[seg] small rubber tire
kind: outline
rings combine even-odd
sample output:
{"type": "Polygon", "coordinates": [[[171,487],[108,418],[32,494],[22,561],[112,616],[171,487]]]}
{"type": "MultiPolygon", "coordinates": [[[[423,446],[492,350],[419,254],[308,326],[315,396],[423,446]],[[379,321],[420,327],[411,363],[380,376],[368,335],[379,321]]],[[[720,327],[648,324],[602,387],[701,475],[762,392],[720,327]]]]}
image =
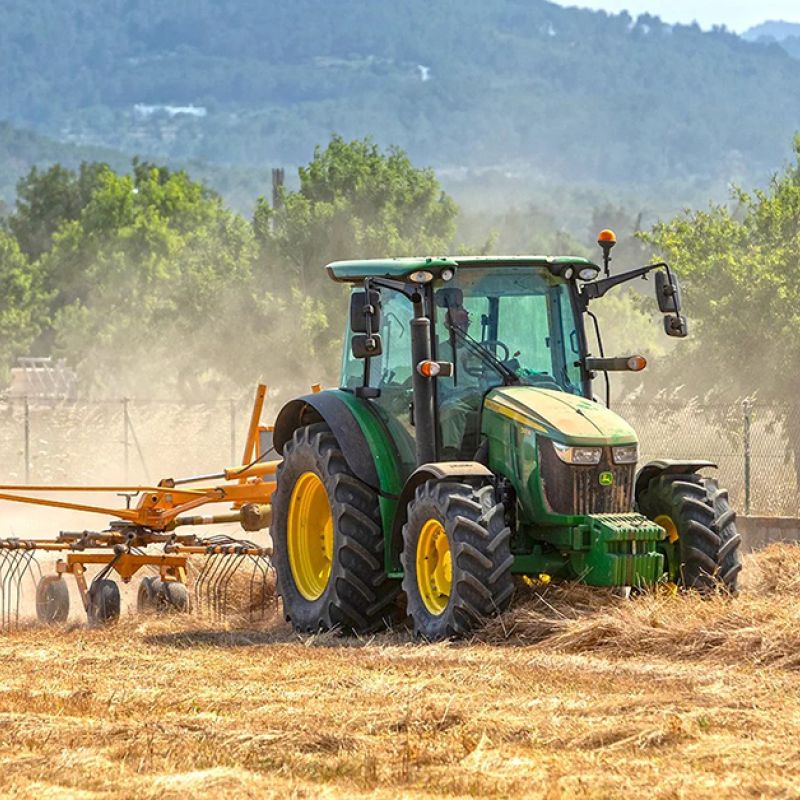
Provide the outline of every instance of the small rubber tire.
{"type": "Polygon", "coordinates": [[[189,597],[187,588],[184,584],[177,581],[166,581],[161,583],[162,587],[162,594],[165,611],[171,611],[181,613],[185,613],[189,611],[189,597]]]}
{"type": "Polygon", "coordinates": [[[158,611],[158,597],[153,585],[156,579],[154,576],[145,576],[140,583],[137,592],[137,612],[141,614],[150,614],[158,611]]]}
{"type": "Polygon", "coordinates": [[[431,641],[466,636],[487,618],[502,612],[508,608],[514,591],[512,572],[513,556],[510,549],[511,531],[505,521],[504,505],[496,500],[494,486],[447,482],[429,480],[418,487],[414,499],[409,503],[407,521],[403,529],[403,589],[407,597],[407,611],[413,623],[415,635],[431,641]],[[423,597],[417,572],[417,552],[424,525],[434,520],[439,521],[447,536],[451,569],[450,595],[440,613],[433,613],[423,597]]]}
{"type": "Polygon", "coordinates": [[[377,492],[358,479],[350,468],[333,433],[324,422],[297,428],[291,440],[284,445],[282,461],[278,469],[276,490],[273,496],[273,524],[270,531],[274,544],[274,561],[278,593],[282,598],[285,617],[300,633],[334,629],[360,634],[373,632],[388,627],[397,614],[395,603],[399,590],[399,581],[387,578],[384,562],[384,539],[377,492]],[[322,591],[316,598],[310,599],[302,594],[296,582],[289,559],[288,534],[290,510],[294,490],[301,477],[310,472],[317,476],[324,486],[332,516],[333,540],[329,575],[322,591]]]}
{"type": "Polygon", "coordinates": [[[121,604],[120,591],[116,582],[108,579],[94,580],[89,589],[89,600],[87,612],[89,626],[98,627],[114,623],[120,618],[121,604]]]}
{"type": "Polygon", "coordinates": [[[707,592],[722,588],[732,593],[737,592],[738,576],[741,569],[740,538],[735,526],[735,514],[729,507],[727,492],[720,490],[716,480],[693,474],[664,474],[653,477],[637,499],[639,510],[651,520],[658,521],[659,517],[668,517],[674,524],[679,538],[674,546],[666,543],[663,548],[668,572],[679,586],[707,592]]]}
{"type": "Polygon", "coordinates": [[[61,624],[67,620],[69,612],[69,594],[66,582],[60,575],[46,575],[41,578],[37,584],[36,591],[36,610],[38,620],[47,624],[61,624]]]}

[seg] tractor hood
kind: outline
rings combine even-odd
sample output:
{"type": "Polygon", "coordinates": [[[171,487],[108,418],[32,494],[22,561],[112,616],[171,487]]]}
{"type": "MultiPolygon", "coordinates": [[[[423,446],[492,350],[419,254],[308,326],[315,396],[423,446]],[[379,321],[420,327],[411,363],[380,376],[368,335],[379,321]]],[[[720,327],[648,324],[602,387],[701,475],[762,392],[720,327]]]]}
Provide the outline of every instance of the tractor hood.
{"type": "Polygon", "coordinates": [[[525,386],[514,386],[494,389],[485,397],[485,409],[511,419],[565,445],[583,445],[592,446],[628,444],[636,443],[638,439],[632,427],[620,417],[599,403],[571,394],[555,390],[525,386]]]}

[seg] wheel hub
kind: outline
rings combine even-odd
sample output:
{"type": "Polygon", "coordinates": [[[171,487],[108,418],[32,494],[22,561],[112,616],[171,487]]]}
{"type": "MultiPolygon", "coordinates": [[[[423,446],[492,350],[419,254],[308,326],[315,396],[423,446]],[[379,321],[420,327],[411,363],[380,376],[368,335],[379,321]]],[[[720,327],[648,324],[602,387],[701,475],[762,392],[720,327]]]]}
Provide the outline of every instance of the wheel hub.
{"type": "Polygon", "coordinates": [[[422,527],[419,538],[416,557],[417,582],[421,597],[428,611],[437,616],[444,612],[449,602],[452,585],[452,556],[446,530],[438,519],[429,519],[422,527]]]}
{"type": "Polygon", "coordinates": [[[321,478],[315,473],[309,471],[302,474],[295,484],[290,499],[287,522],[287,546],[289,563],[296,587],[302,596],[309,601],[317,600],[323,593],[330,579],[333,557],[333,518],[327,492],[321,478]]]}

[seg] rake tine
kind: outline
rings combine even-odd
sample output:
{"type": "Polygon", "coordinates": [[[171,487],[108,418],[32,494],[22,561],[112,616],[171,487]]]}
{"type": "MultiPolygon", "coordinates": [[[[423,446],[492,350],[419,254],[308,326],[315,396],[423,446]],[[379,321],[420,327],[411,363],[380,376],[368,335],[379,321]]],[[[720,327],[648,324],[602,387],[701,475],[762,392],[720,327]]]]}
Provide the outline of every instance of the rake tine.
{"type": "Polygon", "coordinates": [[[217,579],[216,593],[217,607],[219,616],[223,617],[227,615],[228,605],[228,589],[233,575],[237,572],[243,557],[239,554],[232,554],[228,553],[223,558],[223,567],[220,574],[217,579]]]}
{"type": "Polygon", "coordinates": [[[206,581],[205,590],[207,606],[210,614],[216,619],[217,614],[216,593],[217,581],[217,577],[223,566],[222,557],[216,553],[209,559],[209,569],[206,581]]]}
{"type": "Polygon", "coordinates": [[[34,572],[30,565],[34,564],[38,564],[35,549],[29,549],[23,552],[22,559],[22,566],[16,582],[16,609],[15,624],[19,623],[20,608],[22,595],[23,583],[26,575],[29,575],[33,580],[34,572]]]}
{"type": "Polygon", "coordinates": [[[268,593],[267,593],[269,574],[271,570],[271,562],[267,556],[260,556],[251,555],[250,557],[253,563],[253,568],[251,573],[250,588],[250,598],[249,613],[251,622],[255,620],[255,608],[257,604],[254,595],[254,586],[260,574],[260,582],[261,586],[260,597],[260,619],[263,620],[266,615],[268,593]]]}
{"type": "Polygon", "coordinates": [[[13,588],[17,579],[17,575],[24,556],[23,552],[19,550],[13,550],[10,568],[6,574],[3,588],[5,611],[4,625],[10,629],[12,626],[12,619],[14,612],[12,607],[14,594],[13,588]]]}
{"type": "Polygon", "coordinates": [[[20,556],[19,550],[15,549],[9,551],[2,577],[2,582],[0,586],[2,593],[2,603],[3,607],[2,624],[4,628],[11,628],[12,611],[11,604],[13,582],[20,556]]]}
{"type": "Polygon", "coordinates": [[[202,590],[203,586],[206,581],[210,563],[212,556],[207,554],[202,567],[194,583],[194,596],[197,609],[201,612],[203,607],[202,598],[202,590]]]}
{"type": "Polygon", "coordinates": [[[218,618],[218,607],[217,602],[218,598],[217,587],[218,576],[224,567],[222,555],[218,554],[213,555],[207,579],[206,594],[208,607],[210,612],[214,618],[218,618]]]}
{"type": "Polygon", "coordinates": [[[6,549],[0,550],[0,628],[5,628],[5,594],[4,589],[7,570],[7,563],[10,557],[10,551],[6,549]]]}

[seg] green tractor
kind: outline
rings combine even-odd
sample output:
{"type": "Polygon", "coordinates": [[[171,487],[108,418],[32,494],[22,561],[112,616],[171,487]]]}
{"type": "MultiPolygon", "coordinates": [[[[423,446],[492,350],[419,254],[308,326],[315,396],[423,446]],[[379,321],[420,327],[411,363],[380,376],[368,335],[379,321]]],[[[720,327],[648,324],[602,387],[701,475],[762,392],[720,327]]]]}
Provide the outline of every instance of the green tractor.
{"type": "Polygon", "coordinates": [[[599,327],[589,307],[615,286],[654,273],[657,299],[668,336],[687,336],[677,279],[665,262],[614,275],[609,271],[613,232],[601,233],[604,268],[578,257],[450,257],[337,262],[326,267],[331,279],[352,285],[340,387],[300,397],[283,406],[276,420],[273,444],[282,457],[273,502],[273,536],[278,587],[286,617],[300,631],[336,628],[363,634],[386,626],[396,614],[401,589],[416,633],[430,640],[467,635],[480,621],[509,607],[516,576],[577,581],[601,587],[650,587],[662,581],[703,590],[735,591],[741,563],[735,516],[716,481],[698,474],[710,462],[659,460],[637,469],[638,439],[632,427],[608,408],[608,371],[642,369],[645,360],[638,356],[604,358],[599,327]],[[593,399],[592,384],[604,372],[607,403],[593,399]],[[589,319],[600,357],[591,356],[585,320],[589,319]]]}

